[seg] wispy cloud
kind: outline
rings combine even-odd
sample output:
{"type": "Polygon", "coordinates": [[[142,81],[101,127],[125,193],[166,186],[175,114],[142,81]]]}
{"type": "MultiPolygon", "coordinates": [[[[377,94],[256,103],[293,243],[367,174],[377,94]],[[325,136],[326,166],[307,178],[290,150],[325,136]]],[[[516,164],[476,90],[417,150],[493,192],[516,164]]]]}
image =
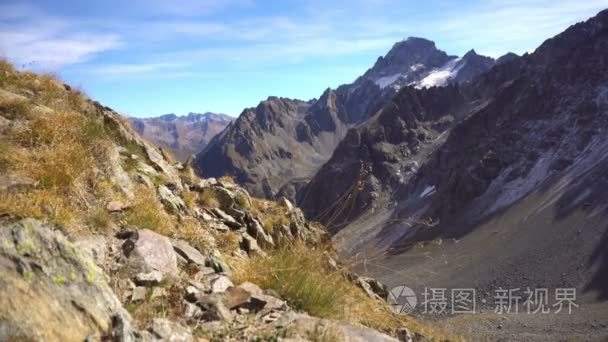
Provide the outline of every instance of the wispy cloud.
{"type": "Polygon", "coordinates": [[[128,75],[156,72],[162,71],[166,73],[181,74],[177,70],[181,69],[186,65],[175,63],[145,63],[141,64],[109,64],[89,69],[91,72],[107,76],[128,75]]]}
{"type": "Polygon", "coordinates": [[[172,15],[184,17],[190,17],[210,15],[231,8],[246,8],[254,5],[254,0],[182,0],[177,2],[162,0],[131,0],[131,5],[143,9],[147,12],[153,14],[172,15]]]}
{"type": "Polygon", "coordinates": [[[608,6],[608,1],[604,0],[569,1],[537,0],[523,1],[519,0],[489,0],[477,6],[474,10],[464,11],[460,8],[449,8],[444,11],[431,22],[422,25],[421,30],[435,31],[441,40],[448,40],[455,44],[462,46],[475,47],[478,51],[495,57],[508,51],[513,51],[518,53],[531,52],[545,40],[561,32],[570,25],[588,18],[608,6]]]}
{"type": "Polygon", "coordinates": [[[78,29],[75,24],[67,20],[45,15],[36,8],[23,4],[5,4],[0,6],[0,55],[8,59],[18,66],[26,65],[30,68],[46,70],[55,70],[67,65],[86,62],[97,54],[105,51],[117,48],[123,44],[119,34],[94,32],[78,29]]]}
{"type": "Polygon", "coordinates": [[[0,55],[4,56],[17,65],[27,65],[39,69],[54,70],[66,65],[85,62],[98,53],[121,46],[121,42],[118,36],[114,35],[92,34],[85,33],[70,35],[43,35],[25,32],[0,32],[0,55]]]}

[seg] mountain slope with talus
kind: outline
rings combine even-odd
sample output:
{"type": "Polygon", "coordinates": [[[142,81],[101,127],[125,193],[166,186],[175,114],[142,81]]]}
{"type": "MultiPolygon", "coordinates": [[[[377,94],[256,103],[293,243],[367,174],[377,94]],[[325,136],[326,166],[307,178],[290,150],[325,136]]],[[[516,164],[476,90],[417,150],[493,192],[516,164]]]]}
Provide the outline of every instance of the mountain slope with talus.
{"type": "Polygon", "coordinates": [[[373,278],[358,276],[337,259],[322,226],[306,221],[301,210],[285,199],[278,202],[252,198],[247,191],[228,178],[202,179],[193,174],[192,165],[177,163],[134,131],[126,118],[51,76],[16,70],[8,63],[0,60],[0,341],[178,341],[314,340],[325,336],[337,341],[371,340],[393,342],[398,336],[418,341],[445,340],[450,336],[391,310],[385,301],[387,288],[373,278]]]}
{"type": "Polygon", "coordinates": [[[435,47],[434,42],[421,38],[411,37],[394,45],[387,55],[378,59],[373,67],[351,84],[342,85],[336,89],[328,89],[317,99],[303,101],[272,97],[262,102],[255,108],[246,109],[234,123],[208,145],[196,158],[195,165],[199,174],[208,177],[230,175],[257,197],[276,198],[284,195],[293,200],[305,184],[330,157],[349,129],[364,122],[393,97],[400,88],[414,84],[418,87],[444,86],[452,83],[465,82],[488,69],[496,63],[494,59],[477,55],[473,50],[461,58],[450,56],[435,47]]]}
{"type": "MultiPolygon", "coordinates": [[[[564,316],[562,327],[541,319],[528,319],[539,324],[516,329],[510,340],[551,340],[569,331],[576,331],[580,339],[596,339],[607,334],[605,325],[585,326],[585,321],[601,322],[606,319],[607,255],[608,202],[603,194],[606,190],[608,110],[608,10],[586,21],[572,26],[562,33],[546,41],[531,54],[501,63],[466,84],[420,90],[410,87],[403,89],[375,116],[362,125],[349,131],[330,159],[303,190],[300,205],[310,219],[318,219],[327,224],[343,254],[360,257],[362,269],[391,285],[407,284],[418,291],[427,286],[445,288],[476,288],[483,296],[500,287],[576,288],[582,308],[580,315],[572,318],[574,328],[564,316]]],[[[505,338],[500,333],[484,331],[477,338],[505,338]]]]}

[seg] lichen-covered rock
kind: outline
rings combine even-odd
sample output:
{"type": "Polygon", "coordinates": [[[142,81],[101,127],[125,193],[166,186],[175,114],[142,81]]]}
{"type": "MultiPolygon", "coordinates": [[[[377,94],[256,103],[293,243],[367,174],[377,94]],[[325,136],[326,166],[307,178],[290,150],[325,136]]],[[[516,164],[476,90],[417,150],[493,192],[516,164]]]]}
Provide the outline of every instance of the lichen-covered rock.
{"type": "Polygon", "coordinates": [[[0,225],[0,340],[82,341],[90,337],[96,340],[114,337],[129,341],[134,337],[130,326],[130,317],[107,284],[104,275],[89,256],[67,240],[61,233],[53,231],[47,226],[36,220],[25,219],[14,223],[0,225]]]}
{"type": "Polygon", "coordinates": [[[253,217],[249,214],[245,216],[245,220],[247,224],[247,232],[254,238],[258,241],[258,243],[264,247],[269,248],[274,246],[274,242],[273,237],[267,234],[262,225],[258,219],[253,217]]]}
{"type": "Polygon", "coordinates": [[[211,281],[211,292],[214,293],[221,293],[225,292],[228,288],[235,286],[234,285],[230,279],[228,277],[224,276],[219,276],[211,281]]]}
{"type": "Polygon", "coordinates": [[[146,143],[143,147],[145,150],[149,160],[154,164],[159,171],[161,171],[168,181],[168,184],[180,190],[184,188],[183,187],[177,169],[171,166],[164,157],[158,150],[158,149],[146,143]]]}
{"type": "Polygon", "coordinates": [[[158,193],[161,201],[171,212],[176,213],[183,211],[186,207],[184,202],[181,198],[177,196],[167,187],[161,184],[158,188],[158,193]]]}
{"type": "Polygon", "coordinates": [[[109,253],[108,248],[108,243],[105,237],[101,235],[94,235],[79,239],[75,243],[81,250],[82,252],[87,253],[95,262],[98,266],[103,266],[109,253]]]}
{"type": "Polygon", "coordinates": [[[128,199],[133,199],[134,195],[133,190],[133,183],[128,173],[124,170],[122,166],[118,146],[114,146],[108,149],[106,153],[109,160],[109,168],[110,178],[111,182],[119,188],[124,194],[128,199]]]}

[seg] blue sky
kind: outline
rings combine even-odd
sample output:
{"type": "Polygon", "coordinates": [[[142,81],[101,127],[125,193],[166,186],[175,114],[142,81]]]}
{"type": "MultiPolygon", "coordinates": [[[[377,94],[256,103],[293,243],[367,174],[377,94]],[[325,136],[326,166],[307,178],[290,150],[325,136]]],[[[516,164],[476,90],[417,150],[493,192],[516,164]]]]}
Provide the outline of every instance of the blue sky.
{"type": "Polygon", "coordinates": [[[162,1],[158,0],[115,0],[19,1],[3,0],[0,4],[0,54],[19,66],[39,71],[56,73],[67,82],[82,89],[95,99],[127,115],[150,116],[173,112],[179,114],[208,111],[221,112],[236,116],[246,107],[251,107],[271,95],[307,99],[319,96],[325,88],[351,82],[368,68],[397,41],[409,36],[421,36],[435,41],[438,47],[451,54],[461,55],[473,47],[479,53],[496,57],[510,51],[520,54],[534,49],[546,39],[608,7],[608,0],[489,0],[433,1],[361,0],[289,0],[277,1],[243,0],[162,1]]]}

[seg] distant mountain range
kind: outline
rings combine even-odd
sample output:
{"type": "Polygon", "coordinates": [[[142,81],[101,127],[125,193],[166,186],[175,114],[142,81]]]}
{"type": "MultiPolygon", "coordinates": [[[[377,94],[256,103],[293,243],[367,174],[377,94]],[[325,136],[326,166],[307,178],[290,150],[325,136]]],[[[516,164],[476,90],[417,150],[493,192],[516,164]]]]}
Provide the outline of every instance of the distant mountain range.
{"type": "Polygon", "coordinates": [[[128,118],[135,130],[146,139],[158,146],[169,149],[179,160],[184,161],[190,156],[199,152],[207,145],[212,138],[220,132],[233,121],[233,118],[225,114],[219,114],[207,112],[202,114],[198,113],[190,113],[184,116],[178,116],[174,114],[166,114],[158,117],[144,118],[128,118]]]}

